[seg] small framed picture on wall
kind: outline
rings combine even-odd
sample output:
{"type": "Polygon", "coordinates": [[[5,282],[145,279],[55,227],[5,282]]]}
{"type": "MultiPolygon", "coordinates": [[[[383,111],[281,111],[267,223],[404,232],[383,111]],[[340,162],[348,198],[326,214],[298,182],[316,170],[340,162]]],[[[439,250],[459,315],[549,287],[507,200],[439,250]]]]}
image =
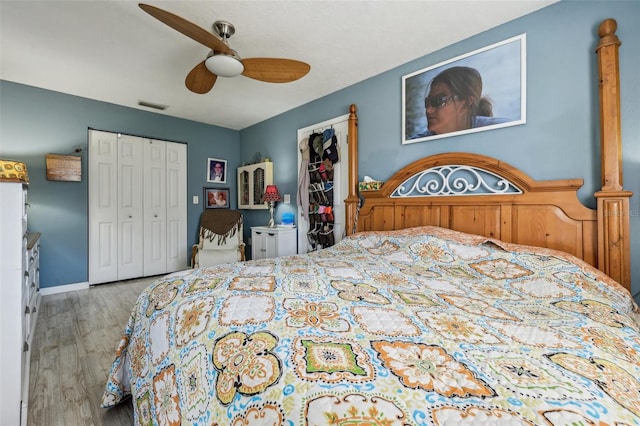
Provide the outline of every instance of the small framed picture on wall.
{"type": "Polygon", "coordinates": [[[204,188],[204,204],[206,209],[210,209],[229,208],[229,188],[204,188]]]}
{"type": "Polygon", "coordinates": [[[207,173],[207,182],[220,183],[226,183],[227,163],[228,161],[214,158],[208,158],[207,173]]]}

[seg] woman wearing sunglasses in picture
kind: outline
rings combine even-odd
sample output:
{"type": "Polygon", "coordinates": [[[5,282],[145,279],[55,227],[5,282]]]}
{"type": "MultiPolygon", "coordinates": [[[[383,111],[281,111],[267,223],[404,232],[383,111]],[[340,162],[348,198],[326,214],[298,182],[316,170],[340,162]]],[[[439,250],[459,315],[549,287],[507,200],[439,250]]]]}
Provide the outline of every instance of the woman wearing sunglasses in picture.
{"type": "Polygon", "coordinates": [[[441,134],[508,122],[508,119],[493,117],[493,107],[491,101],[486,97],[482,97],[482,79],[480,73],[474,68],[458,66],[446,69],[436,76],[429,85],[429,91],[425,99],[425,111],[427,119],[427,131],[413,136],[411,139],[441,134]]]}

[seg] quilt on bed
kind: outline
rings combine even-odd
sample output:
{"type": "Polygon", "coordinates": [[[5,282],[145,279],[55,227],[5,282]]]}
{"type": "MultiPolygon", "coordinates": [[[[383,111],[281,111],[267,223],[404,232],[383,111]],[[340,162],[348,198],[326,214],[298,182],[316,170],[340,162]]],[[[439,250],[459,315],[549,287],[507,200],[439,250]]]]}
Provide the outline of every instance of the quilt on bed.
{"type": "Polygon", "coordinates": [[[360,233],[348,238],[331,248],[305,255],[221,265],[168,276],[154,282],[139,296],[116,353],[103,398],[103,407],[113,406],[131,395],[136,424],[261,425],[459,425],[471,424],[512,425],[640,425],[640,330],[630,315],[635,306],[627,291],[583,262],[559,252],[512,245],[439,228],[424,227],[401,231],[360,233]]]}

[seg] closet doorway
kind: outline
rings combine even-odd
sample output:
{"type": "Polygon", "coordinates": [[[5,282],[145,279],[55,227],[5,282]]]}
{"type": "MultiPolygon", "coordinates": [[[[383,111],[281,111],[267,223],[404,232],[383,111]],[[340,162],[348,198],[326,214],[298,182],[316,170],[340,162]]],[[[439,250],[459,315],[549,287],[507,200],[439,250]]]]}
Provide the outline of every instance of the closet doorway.
{"type": "MultiPolygon", "coordinates": [[[[342,239],[345,234],[345,206],[344,201],[348,195],[348,148],[347,144],[348,138],[348,123],[349,113],[341,116],[303,128],[297,130],[298,152],[298,182],[300,182],[301,165],[303,161],[299,144],[315,133],[321,133],[331,128],[337,139],[337,145],[339,153],[339,160],[333,166],[333,216],[334,220],[333,231],[333,242],[336,243],[342,239]]],[[[299,198],[297,204],[298,216],[297,220],[298,240],[298,254],[306,253],[315,249],[312,239],[308,237],[308,232],[313,230],[303,213],[299,198]]]]}
{"type": "Polygon", "coordinates": [[[89,215],[89,285],[168,273],[188,268],[186,185],[186,144],[170,142],[89,129],[88,157],[89,215]]]}

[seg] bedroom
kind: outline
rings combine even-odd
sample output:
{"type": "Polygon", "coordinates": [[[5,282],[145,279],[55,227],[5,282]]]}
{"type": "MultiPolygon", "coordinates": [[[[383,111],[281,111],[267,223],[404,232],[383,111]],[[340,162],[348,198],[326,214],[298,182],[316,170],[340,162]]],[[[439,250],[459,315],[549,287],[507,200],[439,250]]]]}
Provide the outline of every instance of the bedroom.
{"type": "MultiPolygon", "coordinates": [[[[585,186],[578,192],[584,204],[593,205],[592,193],[598,186],[598,161],[597,94],[594,84],[596,28],[601,19],[612,16],[618,21],[621,49],[622,123],[625,188],[637,194],[640,190],[640,155],[637,142],[638,129],[638,103],[640,89],[634,77],[638,72],[638,46],[632,41],[639,38],[637,25],[639,14],[637,2],[560,2],[335,93],[260,124],[238,131],[185,122],[62,94],[2,81],[2,156],[26,161],[32,178],[32,220],[35,230],[42,233],[42,287],[49,288],[86,282],[86,187],[80,184],[74,192],[67,186],[44,181],[43,158],[47,152],[69,152],[86,142],[86,128],[92,126],[139,134],[154,134],[168,139],[207,138],[236,142],[239,148],[231,148],[229,142],[216,146],[214,156],[227,159],[231,167],[253,159],[256,152],[260,152],[283,164],[281,171],[295,169],[295,129],[343,114],[350,103],[357,103],[360,120],[360,172],[385,181],[396,170],[417,158],[445,151],[475,152],[499,158],[525,171],[537,179],[585,178],[585,186]],[[523,32],[527,32],[527,125],[406,146],[400,146],[400,78],[407,73],[523,32]],[[267,147],[262,144],[264,140],[275,141],[267,147]],[[32,126],[33,119],[41,124],[37,127],[32,126]],[[548,161],[549,156],[562,161],[548,161]]],[[[632,239],[632,293],[640,291],[640,242],[632,239]]],[[[295,193],[297,176],[283,172],[277,175],[276,182],[284,193],[295,193]]],[[[631,236],[640,233],[638,196],[631,198],[631,236]]],[[[203,184],[199,165],[190,176],[188,194],[200,194],[203,184]]],[[[195,236],[197,217],[202,208],[189,206],[189,235],[195,236]]],[[[246,214],[246,227],[261,224],[267,219],[264,213],[246,214]]],[[[191,159],[213,155],[201,145],[188,152],[191,159]]]]}
{"type": "MultiPolygon", "coordinates": [[[[296,130],[346,113],[349,103],[357,103],[359,111],[361,140],[366,140],[360,156],[360,173],[384,181],[401,166],[429,154],[448,151],[474,152],[496,157],[524,170],[536,179],[550,179],[584,177],[585,183],[579,194],[582,203],[593,208],[595,201],[592,195],[598,184],[598,164],[596,152],[598,140],[596,92],[584,90],[593,79],[594,41],[588,37],[596,34],[595,21],[606,16],[617,16],[621,41],[621,59],[623,162],[626,189],[638,194],[639,172],[638,146],[633,142],[638,134],[636,83],[633,77],[638,67],[635,44],[623,38],[626,30],[634,40],[635,25],[624,26],[625,19],[633,21],[638,12],[638,2],[561,2],[352,86],[266,121],[239,131],[176,119],[18,84],[2,80],[2,144],[0,150],[2,157],[26,161],[33,182],[31,222],[35,229],[48,237],[42,239],[42,288],[87,283],[86,181],[68,184],[45,180],[44,155],[48,153],[70,153],[86,146],[86,132],[88,127],[178,141],[195,140],[189,148],[188,195],[200,195],[206,182],[202,172],[207,163],[194,164],[195,158],[226,158],[232,170],[244,162],[252,162],[258,152],[283,164],[275,179],[282,193],[295,194],[297,184],[296,153],[296,130]],[[494,131],[401,146],[401,79],[403,75],[522,33],[527,33],[527,124],[494,131]],[[554,161],[548,161],[547,152],[555,159],[575,158],[575,162],[563,163],[561,172],[554,161]],[[548,95],[561,94],[562,102],[550,101],[548,95]],[[514,139],[519,141],[518,149],[511,149],[514,139]],[[213,141],[214,149],[200,141],[213,141]],[[275,141],[265,147],[263,140],[275,141]]],[[[631,241],[633,295],[640,291],[640,240],[631,241]]],[[[197,221],[203,205],[188,204],[188,227],[189,245],[195,241],[197,221]]],[[[631,200],[630,218],[633,236],[640,232],[639,198],[635,195],[631,200]]],[[[247,212],[245,231],[266,221],[264,212],[247,212]]],[[[228,187],[235,188],[235,175],[231,174],[228,187]]]]}

